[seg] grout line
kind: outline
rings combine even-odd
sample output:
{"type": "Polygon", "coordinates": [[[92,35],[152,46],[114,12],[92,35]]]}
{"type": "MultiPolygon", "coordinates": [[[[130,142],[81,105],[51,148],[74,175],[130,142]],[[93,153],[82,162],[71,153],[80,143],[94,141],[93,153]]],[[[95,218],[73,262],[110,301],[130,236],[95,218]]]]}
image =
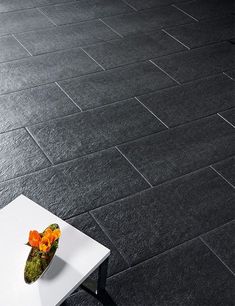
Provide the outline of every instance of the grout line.
{"type": "Polygon", "coordinates": [[[104,21],[100,18],[98,20],[100,21],[111,30],[121,38],[125,37],[119,33],[104,21]]]}
{"type": "MultiPolygon", "coordinates": [[[[41,147],[35,138],[26,126],[25,129],[31,137],[36,144],[40,150],[44,155],[50,163],[51,165],[55,165],[53,163],[41,147]]],[[[43,170],[42,168],[41,170],[43,170]]]]}
{"type": "Polygon", "coordinates": [[[49,17],[38,7],[36,9],[45,17],[55,26],[57,26],[57,24],[49,17]]]}
{"type": "Polygon", "coordinates": [[[11,34],[12,37],[23,47],[26,52],[27,50],[27,53],[31,56],[33,56],[29,50],[20,42],[14,34],[11,34]]]}
{"type": "Polygon", "coordinates": [[[235,80],[225,72],[222,73],[230,79],[233,80],[235,80]]]}
{"type": "Polygon", "coordinates": [[[235,189],[235,185],[234,187],[232,183],[231,183],[219,172],[211,165],[209,167],[215,172],[225,181],[233,188],[235,189]]]}
{"type": "Polygon", "coordinates": [[[142,177],[148,184],[152,189],[153,186],[146,178],[134,165],[122,152],[116,145],[115,147],[116,149],[128,162],[142,177]]]}
{"type": "Polygon", "coordinates": [[[59,88],[71,101],[81,112],[83,111],[81,107],[75,103],[75,102],[67,92],[56,82],[55,83],[59,88]]]}
{"type": "Polygon", "coordinates": [[[162,31],[175,40],[189,50],[190,50],[190,47],[189,47],[175,37],[169,33],[164,29],[162,29],[162,31]]]}
{"type": "Polygon", "coordinates": [[[194,17],[183,10],[178,7],[174,4],[170,5],[172,6],[183,13],[191,18],[196,21],[199,22],[199,20],[194,17]]]}
{"type": "Polygon", "coordinates": [[[150,64],[151,63],[159,69],[164,73],[170,78],[174,81],[179,85],[181,85],[181,83],[175,79],[170,75],[163,69],[159,66],[152,60],[149,60],[150,64]]]}
{"type": "Polygon", "coordinates": [[[121,0],[121,1],[131,8],[136,12],[138,11],[136,8],[127,2],[125,1],[127,0],[121,0]]]}
{"type": "Polygon", "coordinates": [[[105,70],[105,68],[100,64],[86,51],[81,47],[79,48],[91,59],[98,65],[102,68],[102,70],[106,71],[105,70]]]}
{"type": "Polygon", "coordinates": [[[217,113],[218,116],[220,117],[230,125],[234,128],[235,128],[235,127],[231,122],[224,118],[221,114],[217,113]]]}
{"type": "Polygon", "coordinates": [[[168,125],[167,125],[154,113],[143,103],[136,97],[134,97],[144,108],[148,111],[158,120],[168,129],[169,129],[168,125]]]}
{"type": "Polygon", "coordinates": [[[216,253],[208,244],[200,235],[199,238],[206,246],[217,258],[232,274],[234,277],[235,275],[233,272],[228,266],[216,253]]]}

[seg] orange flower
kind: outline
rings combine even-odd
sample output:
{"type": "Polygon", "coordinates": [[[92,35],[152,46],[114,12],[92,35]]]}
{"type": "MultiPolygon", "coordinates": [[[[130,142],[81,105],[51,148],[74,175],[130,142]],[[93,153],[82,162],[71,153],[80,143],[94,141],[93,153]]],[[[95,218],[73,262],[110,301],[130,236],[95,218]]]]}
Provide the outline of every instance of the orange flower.
{"type": "Polygon", "coordinates": [[[44,238],[43,236],[39,245],[39,250],[43,252],[48,252],[50,250],[51,246],[51,244],[49,238],[44,236],[44,238]]]}
{"type": "Polygon", "coordinates": [[[49,226],[43,233],[43,237],[47,237],[49,239],[51,244],[53,243],[54,239],[54,237],[52,235],[53,232],[51,228],[49,226]]]}
{"type": "Polygon", "coordinates": [[[54,241],[58,239],[61,235],[61,233],[60,229],[55,229],[52,233],[52,235],[54,239],[54,241]]]}
{"type": "Polygon", "coordinates": [[[39,233],[37,232],[39,231],[34,230],[32,231],[30,231],[29,236],[29,242],[30,246],[34,247],[38,247],[41,240],[41,237],[39,233]]]}

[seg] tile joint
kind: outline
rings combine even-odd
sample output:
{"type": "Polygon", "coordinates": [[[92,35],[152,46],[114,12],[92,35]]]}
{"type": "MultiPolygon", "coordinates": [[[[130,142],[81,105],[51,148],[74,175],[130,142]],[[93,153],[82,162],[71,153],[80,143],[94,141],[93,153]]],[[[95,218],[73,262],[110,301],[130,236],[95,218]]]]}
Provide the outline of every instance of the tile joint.
{"type": "Polygon", "coordinates": [[[67,92],[59,85],[57,81],[56,80],[55,84],[58,88],[59,86],[59,88],[71,101],[81,112],[83,111],[81,107],[75,103],[75,102],[67,92]]]}
{"type": "Polygon", "coordinates": [[[216,173],[226,182],[233,188],[235,189],[235,185],[234,187],[233,184],[228,181],[224,176],[211,165],[209,167],[216,173]]]}

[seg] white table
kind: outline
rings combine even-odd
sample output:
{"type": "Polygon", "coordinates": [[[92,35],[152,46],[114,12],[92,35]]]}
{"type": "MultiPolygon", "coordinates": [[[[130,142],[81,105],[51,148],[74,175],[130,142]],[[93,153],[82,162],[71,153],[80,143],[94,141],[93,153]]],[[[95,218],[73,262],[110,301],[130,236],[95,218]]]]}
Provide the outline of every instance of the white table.
{"type": "Polygon", "coordinates": [[[93,291],[83,286],[89,292],[101,300],[104,292],[107,274],[108,257],[110,254],[110,250],[48,211],[26,197],[21,195],[0,211],[0,292],[0,305],[9,306],[52,306],[59,305],[79,286],[84,282],[93,271],[99,267],[99,276],[96,290],[93,291]],[[29,285],[24,282],[24,269],[26,260],[30,250],[25,244],[27,242],[29,231],[33,229],[43,231],[46,227],[52,223],[56,223],[60,226],[62,233],[56,255],[47,271],[39,280],[34,283],[29,285]]]}

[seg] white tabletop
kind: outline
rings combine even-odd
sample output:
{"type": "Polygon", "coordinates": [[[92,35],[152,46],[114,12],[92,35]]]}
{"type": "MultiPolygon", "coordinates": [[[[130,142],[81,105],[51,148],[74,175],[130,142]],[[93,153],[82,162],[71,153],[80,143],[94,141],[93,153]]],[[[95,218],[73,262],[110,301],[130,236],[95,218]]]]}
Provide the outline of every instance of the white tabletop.
{"type": "Polygon", "coordinates": [[[60,305],[69,295],[75,289],[109,256],[110,250],[86,235],[56,216],[22,195],[0,210],[0,286],[1,290],[0,299],[0,305],[9,306],[51,306],[60,305]],[[31,247],[24,245],[27,242],[29,231],[34,229],[42,232],[46,227],[52,223],[56,223],[60,226],[62,233],[56,255],[47,271],[39,280],[34,283],[29,285],[24,282],[24,268],[31,247]]]}

